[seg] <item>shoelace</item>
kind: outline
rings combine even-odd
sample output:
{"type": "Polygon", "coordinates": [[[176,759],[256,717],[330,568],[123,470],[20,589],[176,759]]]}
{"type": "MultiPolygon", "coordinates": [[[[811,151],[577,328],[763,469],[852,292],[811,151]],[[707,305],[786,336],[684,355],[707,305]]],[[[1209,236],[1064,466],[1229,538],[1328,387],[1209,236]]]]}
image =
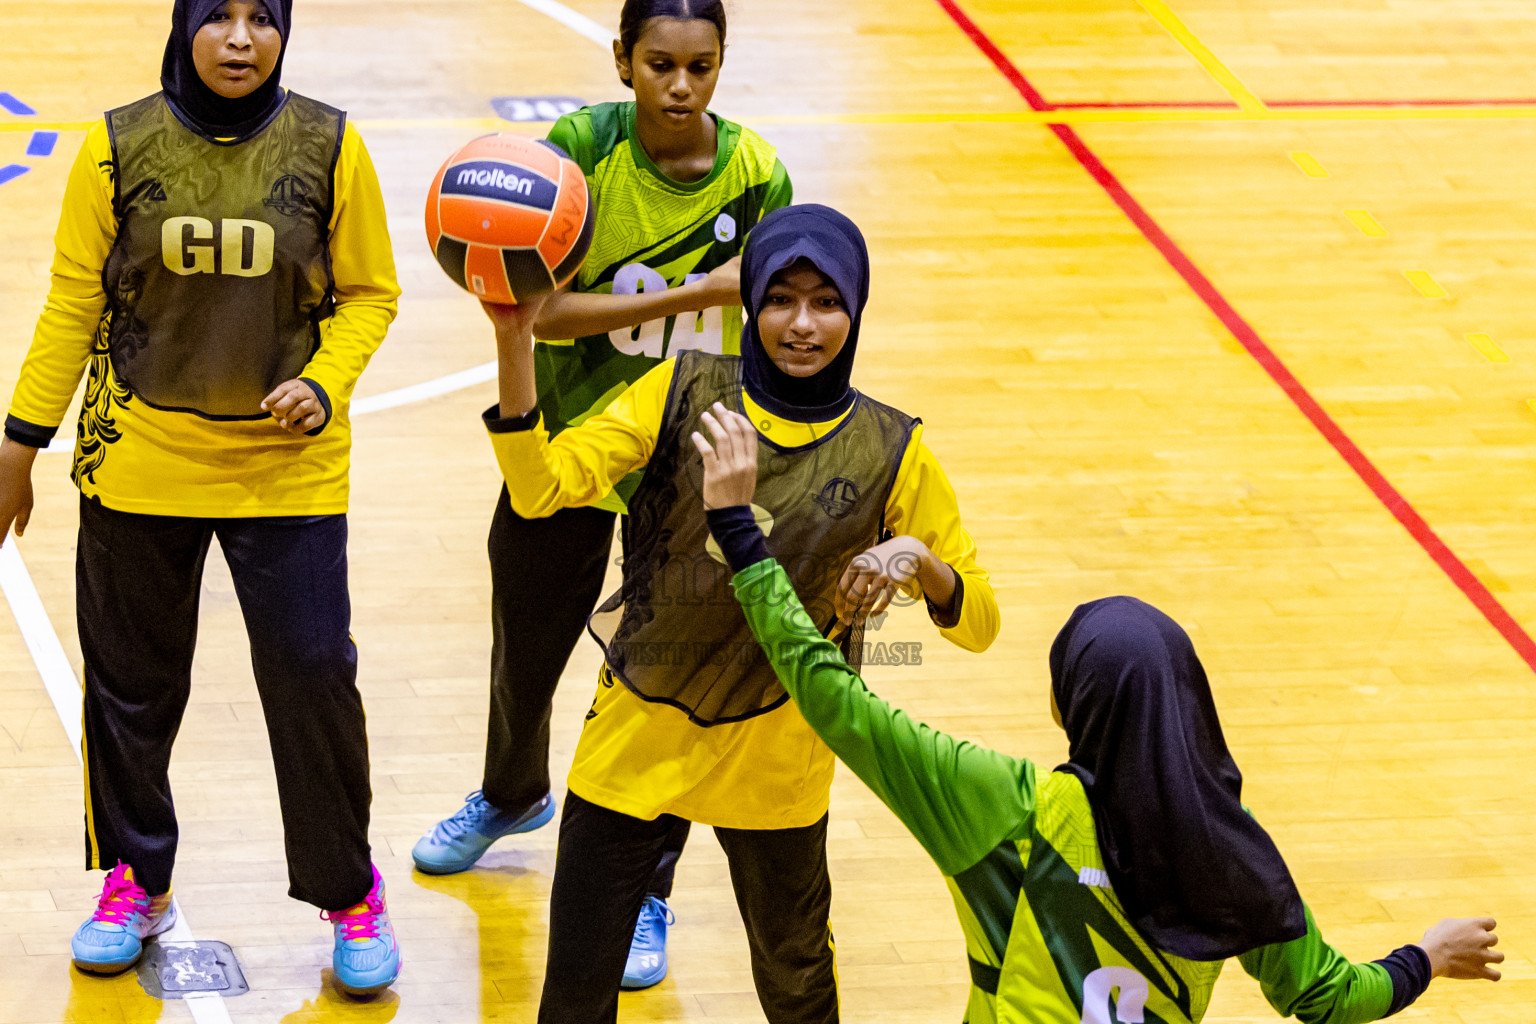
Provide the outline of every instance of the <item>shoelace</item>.
{"type": "Polygon", "coordinates": [[[492,807],[484,797],[482,791],[477,790],[467,796],[465,804],[453,816],[440,822],[435,830],[439,841],[449,841],[475,828],[492,813],[492,807]]]}
{"type": "Polygon", "coordinates": [[[339,923],[343,930],[343,938],[348,941],[361,941],[378,938],[380,934],[380,920],[385,914],[383,902],[377,895],[371,894],[364,902],[352,908],[337,912],[321,911],[319,917],[334,924],[339,923]]]}
{"type": "Polygon", "coordinates": [[[125,878],[118,870],[114,870],[107,879],[96,910],[92,917],[93,921],[122,925],[126,926],[133,915],[146,912],[149,901],[146,890],[136,883],[125,878]]]}
{"type": "Polygon", "coordinates": [[[656,925],[657,920],[664,920],[669,925],[675,924],[675,915],[669,906],[657,897],[647,897],[636,926],[635,940],[642,945],[649,945],[655,937],[656,925]]]}

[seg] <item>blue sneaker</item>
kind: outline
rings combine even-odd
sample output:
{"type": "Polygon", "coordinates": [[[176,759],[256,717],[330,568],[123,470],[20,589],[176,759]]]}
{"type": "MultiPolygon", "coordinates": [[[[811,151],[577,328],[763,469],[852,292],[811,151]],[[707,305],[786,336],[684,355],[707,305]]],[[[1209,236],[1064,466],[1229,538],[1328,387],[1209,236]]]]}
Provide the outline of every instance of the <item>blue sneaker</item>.
{"type": "Polygon", "coordinates": [[[665,901],[656,896],[647,896],[640,911],[621,983],[621,990],[636,990],[648,988],[657,984],[665,978],[668,970],[666,944],[669,925],[675,924],[675,917],[665,901]]]}
{"type": "Polygon", "coordinates": [[[71,942],[73,962],[80,970],[101,974],[117,974],[136,964],[142,953],[144,938],[166,932],[174,925],[176,916],[170,893],[152,898],[135,881],[132,868],[120,862],[107,876],[95,913],[77,930],[71,942]]]}
{"type": "Polygon", "coordinates": [[[334,924],[333,975],[336,986],[352,996],[371,996],[390,986],[398,976],[401,964],[399,949],[386,907],[384,883],[375,865],[373,869],[373,887],[362,902],[346,910],[334,912],[322,911],[320,916],[334,924]]]}
{"type": "Polygon", "coordinates": [[[412,855],[416,868],[428,874],[452,874],[471,868],[496,840],[507,835],[534,831],[553,819],[557,807],[549,793],[526,811],[514,815],[497,809],[478,790],[468,795],[464,805],[452,816],[440,822],[414,845],[412,855]]]}

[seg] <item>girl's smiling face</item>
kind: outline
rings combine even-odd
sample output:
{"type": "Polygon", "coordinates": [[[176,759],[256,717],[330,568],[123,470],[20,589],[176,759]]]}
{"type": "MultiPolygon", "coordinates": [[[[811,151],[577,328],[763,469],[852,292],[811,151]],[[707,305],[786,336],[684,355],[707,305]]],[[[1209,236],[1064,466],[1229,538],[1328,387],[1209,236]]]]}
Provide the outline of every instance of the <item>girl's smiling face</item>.
{"type": "Polygon", "coordinates": [[[201,80],[218,95],[227,99],[239,99],[252,93],[266,81],[275,67],[282,50],[282,38],[265,5],[257,0],[228,0],[218,6],[194,36],[192,44],[193,63],[201,80]]]}
{"type": "Polygon", "coordinates": [[[655,17],[646,22],[631,52],[625,55],[619,43],[615,42],[615,59],[620,77],[632,83],[638,108],[652,117],[658,124],[671,128],[693,127],[703,115],[715,90],[722,61],[720,36],[713,22],[698,18],[655,17]]]}
{"type": "Polygon", "coordinates": [[[835,285],[808,260],[801,259],[772,276],[757,316],[757,326],[766,354],[779,369],[794,377],[810,377],[829,365],[839,354],[851,330],[852,322],[842,297],[835,285]]]}

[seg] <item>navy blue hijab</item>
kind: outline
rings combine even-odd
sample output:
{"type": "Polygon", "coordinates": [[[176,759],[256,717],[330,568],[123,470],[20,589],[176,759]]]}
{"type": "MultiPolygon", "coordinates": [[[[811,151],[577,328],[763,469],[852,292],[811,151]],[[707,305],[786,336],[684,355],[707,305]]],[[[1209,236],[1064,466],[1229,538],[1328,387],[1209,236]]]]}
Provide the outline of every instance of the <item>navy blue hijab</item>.
{"type": "Polygon", "coordinates": [[[242,141],[265,126],[282,106],[285,97],[279,85],[291,20],[292,0],[261,0],[282,38],[282,49],[271,74],[255,91],[239,99],[222,98],[202,81],[193,62],[192,43],[195,35],[224,0],[174,0],[171,31],[162,62],[161,85],[168,102],[181,121],[209,139],[242,141]]]}
{"type": "Polygon", "coordinates": [[[1302,900],[1274,842],[1240,804],[1242,777],[1226,746],[1207,678],[1186,632],[1161,612],[1135,598],[1113,597],[1078,606],[1049,652],[1053,691],[1069,740],[1069,763],[1060,767],[1080,777],[1091,804],[1107,874],[1130,921],[1152,945],[1190,960],[1216,961],[1265,945],[1299,938],[1307,932],[1302,900]]]}
{"type": "Polygon", "coordinates": [[[836,417],[850,406],[854,396],[850,381],[862,314],[869,294],[869,263],[866,243],[857,226],[848,217],[824,205],[804,204],[781,208],[766,215],[751,232],[742,256],[741,285],[744,313],[741,346],[745,383],[754,400],[774,415],[801,422],[822,422],[836,417]],[[835,284],[853,323],[842,350],[826,367],[809,377],[796,377],[782,371],[769,359],[758,331],[757,316],[773,275],[804,258],[835,284]]]}

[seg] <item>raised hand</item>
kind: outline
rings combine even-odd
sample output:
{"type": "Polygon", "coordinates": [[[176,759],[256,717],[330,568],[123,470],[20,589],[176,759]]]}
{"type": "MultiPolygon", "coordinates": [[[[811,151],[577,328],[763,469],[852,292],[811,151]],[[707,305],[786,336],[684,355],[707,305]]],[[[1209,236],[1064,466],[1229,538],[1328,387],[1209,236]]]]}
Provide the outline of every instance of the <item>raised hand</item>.
{"type": "Polygon", "coordinates": [[[711,434],[714,443],[707,441],[701,432],[695,431],[690,435],[703,460],[704,472],[702,495],[706,510],[749,504],[754,494],[758,468],[758,437],[756,429],[748,418],[727,408],[719,401],[701,415],[702,424],[711,434]]]}

